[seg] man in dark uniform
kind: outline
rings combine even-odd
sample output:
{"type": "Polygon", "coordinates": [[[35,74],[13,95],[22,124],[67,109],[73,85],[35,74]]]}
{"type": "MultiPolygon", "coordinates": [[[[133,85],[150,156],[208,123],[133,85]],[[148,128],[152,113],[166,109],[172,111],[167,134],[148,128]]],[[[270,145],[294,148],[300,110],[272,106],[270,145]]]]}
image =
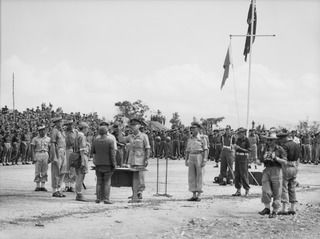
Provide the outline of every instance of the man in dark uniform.
{"type": "Polygon", "coordinates": [[[174,130],[173,128],[172,135],[171,139],[172,137],[173,153],[173,159],[180,159],[180,140],[181,136],[179,131],[176,127],[174,130]]]}
{"type": "Polygon", "coordinates": [[[166,139],[166,135],[165,131],[162,131],[160,134],[161,139],[160,146],[160,156],[158,157],[163,158],[165,157],[165,151],[166,139]]]}
{"type": "Polygon", "coordinates": [[[280,145],[283,147],[287,154],[287,164],[282,167],[283,174],[281,202],[282,202],[282,211],[277,214],[286,215],[295,215],[295,206],[297,201],[296,198],[296,190],[295,192],[296,185],[296,181],[298,170],[298,165],[300,154],[300,149],[298,145],[294,143],[292,139],[289,139],[289,135],[287,131],[284,131],[276,135],[278,136],[280,145]],[[290,209],[291,210],[287,211],[287,205],[289,202],[291,205],[290,209]]]}
{"type": "Polygon", "coordinates": [[[226,131],[225,133],[222,137],[222,142],[223,146],[220,157],[221,161],[220,172],[220,176],[222,180],[220,184],[221,185],[227,185],[227,177],[229,180],[233,180],[233,165],[234,153],[233,148],[232,148],[235,142],[235,138],[234,137],[231,133],[231,128],[229,125],[226,127],[226,131]]]}
{"type": "Polygon", "coordinates": [[[306,132],[303,136],[301,142],[302,140],[303,156],[303,162],[306,163],[311,163],[312,153],[312,147],[311,143],[312,139],[310,133],[306,132]]]}
{"type": "Polygon", "coordinates": [[[313,158],[312,160],[315,165],[318,165],[319,163],[320,157],[319,159],[320,155],[320,131],[319,131],[315,133],[313,140],[313,149],[314,153],[313,158]]]}
{"type": "Polygon", "coordinates": [[[183,130],[181,138],[180,149],[180,153],[183,158],[185,157],[185,152],[188,139],[189,139],[190,133],[188,128],[187,128],[183,130]]]}
{"type": "Polygon", "coordinates": [[[161,156],[161,139],[160,132],[158,132],[156,137],[155,138],[155,156],[156,158],[160,158],[161,156]]]}
{"type": "Polygon", "coordinates": [[[234,196],[241,196],[241,186],[243,186],[245,190],[245,196],[248,196],[250,187],[249,185],[248,172],[248,158],[250,150],[250,145],[249,140],[246,136],[246,129],[242,128],[239,128],[237,132],[238,133],[238,137],[234,146],[235,150],[236,150],[235,155],[235,186],[237,190],[235,194],[231,195],[234,196]]]}
{"type": "Polygon", "coordinates": [[[214,155],[215,156],[213,156],[216,163],[217,164],[213,167],[218,167],[218,165],[222,149],[222,138],[219,132],[219,130],[215,129],[214,132],[213,139],[214,155]]]}

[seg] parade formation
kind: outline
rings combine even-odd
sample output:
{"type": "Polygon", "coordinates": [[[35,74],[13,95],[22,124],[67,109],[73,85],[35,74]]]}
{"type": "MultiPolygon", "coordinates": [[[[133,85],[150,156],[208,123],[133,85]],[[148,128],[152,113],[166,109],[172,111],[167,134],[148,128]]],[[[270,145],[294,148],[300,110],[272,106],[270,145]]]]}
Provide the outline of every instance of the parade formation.
{"type": "Polygon", "coordinates": [[[177,127],[173,124],[172,129],[164,130],[153,129],[144,119],[134,118],[130,119],[127,124],[122,126],[117,122],[109,122],[99,119],[97,115],[67,114],[52,110],[52,106],[47,107],[44,103],[41,108],[33,109],[22,112],[10,112],[4,107],[1,112],[1,162],[3,166],[13,166],[19,164],[34,164],[35,170],[34,180],[36,184],[35,191],[46,191],[51,190],[45,185],[48,180],[48,169],[51,168],[51,183],[52,197],[60,198],[65,196],[64,192],[74,192],[76,201],[87,201],[82,192],[85,185],[85,176],[89,169],[89,161],[93,160],[93,168],[96,172],[96,203],[112,204],[110,195],[112,176],[116,169],[129,169],[133,171],[132,184],[132,194],[129,198],[129,203],[138,203],[142,201],[145,188],[145,171],[148,165],[148,158],[153,158],[175,160],[184,160],[188,170],[188,184],[192,197],[185,200],[200,202],[203,191],[203,174],[207,161],[215,161],[214,167],[220,167],[220,175],[212,175],[213,182],[223,186],[230,184],[235,186],[236,191],[232,196],[248,196],[250,192],[249,178],[250,170],[256,169],[258,165],[264,164],[264,169],[261,177],[263,210],[258,214],[267,215],[271,218],[281,215],[291,215],[296,213],[297,196],[295,192],[299,163],[319,165],[320,132],[299,132],[295,130],[277,129],[273,127],[268,130],[259,127],[250,129],[247,137],[247,129],[241,127],[235,130],[228,125],[224,128],[218,128],[209,130],[202,124],[198,122],[193,122],[187,127],[177,127]],[[244,187],[244,194],[240,191],[244,187]]]}

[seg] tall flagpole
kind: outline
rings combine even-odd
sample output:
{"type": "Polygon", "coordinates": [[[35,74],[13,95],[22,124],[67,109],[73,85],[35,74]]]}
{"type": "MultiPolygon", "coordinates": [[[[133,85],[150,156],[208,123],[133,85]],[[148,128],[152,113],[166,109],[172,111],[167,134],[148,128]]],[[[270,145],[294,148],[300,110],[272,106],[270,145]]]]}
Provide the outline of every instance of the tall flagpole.
{"type": "Polygon", "coordinates": [[[2,109],[2,57],[1,59],[2,53],[2,49],[1,51],[2,47],[2,0],[0,0],[0,109],[2,109]]]}
{"type": "Polygon", "coordinates": [[[16,121],[15,118],[15,102],[14,87],[14,73],[13,71],[12,80],[12,91],[13,105],[13,109],[14,123],[16,121]]]}
{"type": "Polygon", "coordinates": [[[250,92],[251,84],[250,86],[251,80],[251,71],[252,53],[253,36],[254,22],[254,18],[255,4],[255,0],[251,0],[252,7],[251,16],[251,23],[250,41],[249,64],[249,68],[248,83],[248,87],[247,104],[247,116],[246,123],[247,133],[248,135],[249,126],[250,108],[250,92]]]}

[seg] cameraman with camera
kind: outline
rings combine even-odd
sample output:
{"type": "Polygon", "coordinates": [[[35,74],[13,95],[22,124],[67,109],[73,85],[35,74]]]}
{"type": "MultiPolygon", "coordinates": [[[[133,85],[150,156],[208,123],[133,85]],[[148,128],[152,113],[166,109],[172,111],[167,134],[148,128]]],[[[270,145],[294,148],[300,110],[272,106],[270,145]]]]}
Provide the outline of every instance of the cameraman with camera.
{"type": "Polygon", "coordinates": [[[262,176],[262,203],[264,203],[265,207],[262,211],[259,212],[260,215],[269,215],[269,218],[275,218],[277,214],[280,207],[282,188],[282,165],[285,165],[287,162],[287,156],[286,152],[282,147],[277,144],[277,137],[275,132],[271,132],[269,136],[265,137],[267,141],[267,145],[266,150],[263,157],[263,162],[265,166],[262,176]],[[272,204],[273,210],[271,214],[270,207],[271,199],[273,196],[273,202],[272,204]]]}

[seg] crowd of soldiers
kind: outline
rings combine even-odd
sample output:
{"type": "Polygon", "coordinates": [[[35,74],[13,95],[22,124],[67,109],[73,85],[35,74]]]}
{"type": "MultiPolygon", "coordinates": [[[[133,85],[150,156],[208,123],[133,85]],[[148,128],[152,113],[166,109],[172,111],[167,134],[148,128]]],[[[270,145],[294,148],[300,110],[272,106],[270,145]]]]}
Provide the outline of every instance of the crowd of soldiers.
{"type": "Polygon", "coordinates": [[[144,171],[148,164],[149,157],[162,158],[177,160],[184,159],[188,170],[188,179],[189,189],[194,195],[187,201],[200,201],[202,192],[203,170],[208,160],[215,161],[215,167],[220,167],[220,172],[217,181],[220,185],[235,184],[236,192],[231,196],[242,196],[241,187],[245,189],[245,197],[249,194],[248,168],[264,163],[265,168],[262,174],[262,201],[266,207],[259,214],[273,217],[280,213],[285,214],[294,214],[296,201],[295,190],[298,163],[312,163],[318,166],[320,151],[320,135],[318,131],[312,134],[307,132],[299,134],[295,131],[278,130],[273,127],[266,131],[262,130],[250,129],[247,136],[247,129],[241,128],[234,130],[229,126],[223,129],[208,130],[205,126],[197,122],[193,122],[190,127],[179,127],[173,126],[171,130],[156,130],[140,119],[131,119],[126,126],[100,120],[96,114],[84,115],[77,113],[64,114],[61,110],[52,111],[52,106],[43,105],[35,110],[30,108],[23,112],[9,112],[7,108],[3,108],[1,112],[0,151],[2,165],[15,165],[20,159],[22,164],[35,164],[35,191],[48,191],[45,186],[48,175],[48,166],[51,162],[52,197],[65,197],[64,192],[76,192],[76,201],[86,201],[82,194],[85,176],[88,171],[88,160],[93,157],[97,179],[97,203],[103,200],[105,204],[110,204],[110,191],[111,177],[116,167],[128,167],[136,170],[133,178],[131,202],[139,202],[142,198],[142,193],[145,189],[144,178],[144,171]],[[279,213],[280,202],[284,203],[283,208],[279,213]],[[291,207],[288,212],[286,206],[290,201],[291,207]],[[272,213],[270,207],[272,199],[272,209],[272,213]]]}
{"type": "Polygon", "coordinates": [[[52,105],[47,106],[43,104],[35,109],[27,109],[22,112],[15,110],[14,112],[9,110],[6,106],[1,109],[0,114],[0,165],[6,166],[19,164],[32,164],[31,151],[31,140],[38,135],[38,126],[45,126],[47,134],[50,134],[53,127],[52,119],[57,113],[64,118],[72,118],[75,122],[79,122],[83,121],[88,122],[89,126],[88,141],[92,140],[93,136],[99,124],[100,120],[96,114],[82,114],[79,112],[69,114],[60,112],[61,109],[53,110],[52,105]]]}
{"type": "MultiPolygon", "coordinates": [[[[174,160],[184,158],[186,144],[188,139],[190,136],[190,130],[187,128],[181,128],[177,127],[171,130],[156,132],[151,132],[150,130],[146,130],[150,141],[153,157],[164,158],[169,158],[174,160]]],[[[320,139],[319,132],[303,132],[299,133],[295,130],[292,130],[289,134],[293,141],[299,145],[301,154],[300,159],[302,163],[318,165],[320,158],[319,150],[320,148],[320,139]]],[[[227,134],[236,135],[236,131],[231,129],[228,125],[226,128],[207,131],[202,128],[201,131],[202,134],[208,135],[209,143],[208,147],[209,149],[209,160],[216,162],[215,167],[218,167],[221,157],[224,157],[223,150],[223,135],[227,134]]],[[[264,130],[250,129],[248,137],[250,145],[251,151],[249,155],[249,163],[252,164],[261,162],[263,157],[263,151],[265,147],[265,139],[263,136],[269,133],[269,130],[264,130]]]]}
{"type": "MultiPolygon", "coordinates": [[[[47,133],[51,132],[53,126],[51,120],[57,112],[52,109],[52,105],[47,106],[43,104],[35,109],[27,109],[23,112],[15,111],[15,113],[9,111],[7,107],[2,108],[0,115],[1,126],[0,131],[0,163],[4,166],[18,164],[19,161],[22,164],[32,164],[30,142],[38,134],[37,125],[46,125],[47,133]]],[[[174,160],[184,158],[187,141],[190,136],[190,131],[188,127],[175,127],[169,130],[154,130],[148,127],[142,127],[142,131],[148,135],[151,148],[151,157],[162,158],[168,158],[174,160]]],[[[293,130],[290,135],[296,143],[300,146],[301,155],[300,159],[302,163],[315,164],[319,164],[319,150],[320,144],[319,133],[313,132],[298,132],[293,130]]],[[[221,159],[223,149],[222,145],[223,136],[226,132],[226,128],[222,129],[202,130],[202,133],[208,135],[209,141],[209,160],[216,161],[216,168],[221,159]]],[[[249,156],[249,163],[260,162],[263,156],[262,153],[265,143],[262,135],[268,133],[264,130],[260,130],[250,129],[249,140],[251,148],[255,148],[249,156]]],[[[101,121],[96,114],[91,114],[87,115],[78,113],[61,114],[63,118],[71,118],[76,122],[84,121],[89,123],[88,141],[91,142],[95,135],[97,135],[97,129],[101,121]]],[[[118,131],[116,123],[112,131],[117,137],[118,131]]],[[[229,134],[235,134],[235,131],[231,130],[229,134]]],[[[118,144],[120,148],[124,148],[122,144],[118,144]]]]}

